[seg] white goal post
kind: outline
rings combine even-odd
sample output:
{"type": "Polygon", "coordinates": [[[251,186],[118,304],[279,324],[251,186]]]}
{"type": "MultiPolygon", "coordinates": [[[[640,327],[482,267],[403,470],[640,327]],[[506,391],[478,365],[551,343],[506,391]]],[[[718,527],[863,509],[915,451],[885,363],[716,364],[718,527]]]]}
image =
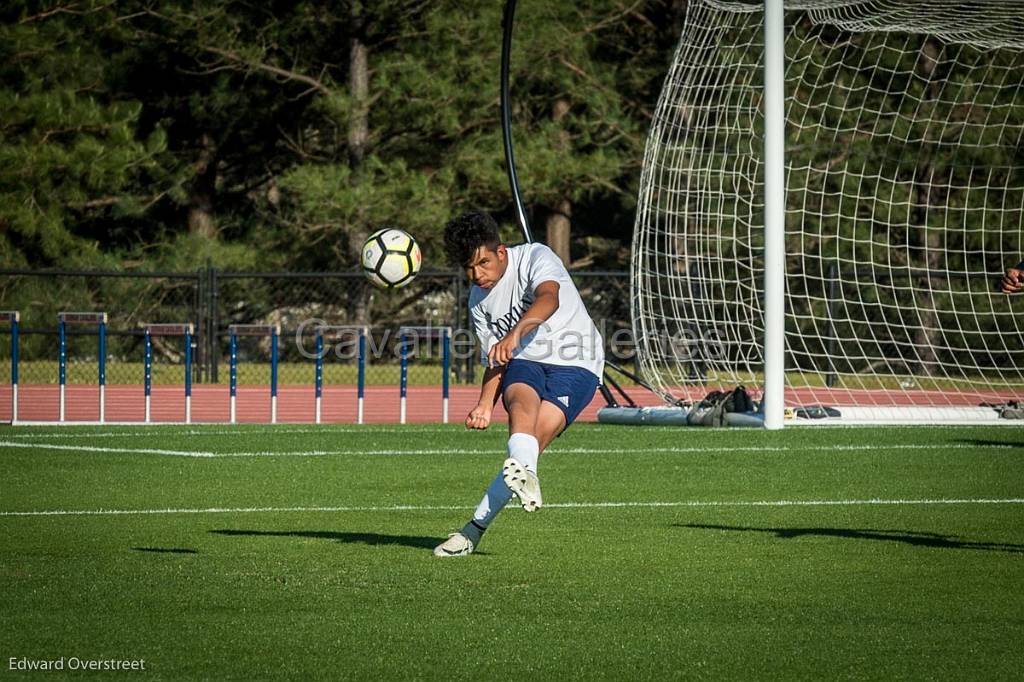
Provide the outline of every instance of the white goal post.
{"type": "Polygon", "coordinates": [[[710,388],[741,384],[767,391],[767,426],[780,426],[782,408],[837,407],[845,422],[998,421],[1002,404],[1024,399],[1024,298],[997,292],[999,273],[1024,258],[1024,11],[1018,1],[786,0],[750,1],[690,0],[679,42],[659,100],[646,148],[633,243],[632,314],[640,368],[645,378],[666,394],[694,399],[710,388]],[[772,42],[766,51],[765,8],[777,8],[781,86],[771,80],[772,42]],[[785,119],[777,145],[770,134],[773,99],[785,119]],[[772,307],[785,312],[774,323],[783,341],[772,341],[772,307]],[[782,228],[777,250],[771,244],[773,218],[782,228]]]}

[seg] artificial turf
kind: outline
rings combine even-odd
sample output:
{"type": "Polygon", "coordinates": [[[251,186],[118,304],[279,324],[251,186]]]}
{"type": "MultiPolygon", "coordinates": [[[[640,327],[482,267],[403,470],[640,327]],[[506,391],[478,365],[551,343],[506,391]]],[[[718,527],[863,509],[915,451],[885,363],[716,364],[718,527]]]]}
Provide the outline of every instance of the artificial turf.
{"type": "Polygon", "coordinates": [[[88,672],[18,670],[21,661],[143,659],[147,679],[404,679],[937,678],[1018,679],[1024,662],[1024,440],[1020,428],[800,428],[781,431],[611,427],[578,423],[540,459],[545,508],[531,515],[510,504],[471,557],[438,560],[430,549],[464,522],[503,459],[503,428],[473,434],[452,426],[318,427],[277,426],[0,428],[0,667],[7,676],[80,677],[88,672]]]}

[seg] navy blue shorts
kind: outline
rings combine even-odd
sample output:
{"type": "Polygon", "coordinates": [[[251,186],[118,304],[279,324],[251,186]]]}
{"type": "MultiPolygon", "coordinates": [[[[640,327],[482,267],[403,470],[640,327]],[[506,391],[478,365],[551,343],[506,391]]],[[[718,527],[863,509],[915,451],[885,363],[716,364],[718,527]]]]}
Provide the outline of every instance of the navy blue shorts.
{"type": "Polygon", "coordinates": [[[552,403],[564,413],[567,428],[592,400],[600,380],[590,371],[577,367],[560,366],[520,359],[512,359],[507,366],[503,377],[502,392],[514,383],[527,384],[535,390],[542,400],[552,403]]]}

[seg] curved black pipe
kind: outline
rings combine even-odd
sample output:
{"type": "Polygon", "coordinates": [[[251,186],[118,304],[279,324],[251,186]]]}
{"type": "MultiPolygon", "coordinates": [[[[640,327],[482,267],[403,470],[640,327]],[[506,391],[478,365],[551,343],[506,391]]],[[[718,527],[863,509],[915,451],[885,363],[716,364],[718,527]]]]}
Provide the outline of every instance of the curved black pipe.
{"type": "Polygon", "coordinates": [[[500,83],[500,100],[502,133],[507,173],[515,207],[516,217],[527,243],[531,243],[533,239],[526,212],[520,191],[513,151],[511,129],[511,118],[509,88],[509,67],[514,16],[515,12],[516,0],[506,0],[503,16],[503,38],[500,83]]]}
{"type": "MultiPolygon", "coordinates": [[[[502,134],[508,179],[515,207],[516,217],[526,242],[531,244],[533,240],[526,212],[520,191],[514,157],[511,132],[511,118],[509,88],[509,69],[513,24],[516,0],[506,0],[503,15],[503,37],[500,82],[500,99],[502,134]]],[[[611,363],[606,363],[657,395],[666,397],[638,377],[611,363]]],[[[602,392],[610,406],[616,404],[614,398],[608,400],[610,393],[605,388],[602,392]]],[[[623,392],[629,403],[634,402],[623,392]]],[[[606,370],[605,376],[610,378],[606,370]]]]}

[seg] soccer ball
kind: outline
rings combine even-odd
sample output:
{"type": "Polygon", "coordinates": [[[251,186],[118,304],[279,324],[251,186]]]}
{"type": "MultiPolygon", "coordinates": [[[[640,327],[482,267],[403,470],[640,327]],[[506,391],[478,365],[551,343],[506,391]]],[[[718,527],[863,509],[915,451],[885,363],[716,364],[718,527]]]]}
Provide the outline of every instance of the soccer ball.
{"type": "Polygon", "coordinates": [[[374,233],[365,242],[362,249],[361,263],[364,273],[371,282],[380,288],[389,289],[401,288],[411,282],[420,269],[422,261],[421,251],[415,239],[405,231],[395,228],[385,228],[374,233]]]}

